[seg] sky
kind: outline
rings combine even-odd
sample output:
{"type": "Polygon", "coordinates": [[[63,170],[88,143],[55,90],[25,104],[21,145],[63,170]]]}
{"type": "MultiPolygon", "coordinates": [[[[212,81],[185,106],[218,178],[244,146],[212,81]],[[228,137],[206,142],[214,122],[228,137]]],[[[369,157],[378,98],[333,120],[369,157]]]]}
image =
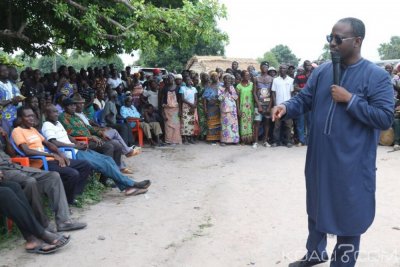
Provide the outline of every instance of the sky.
{"type": "Polygon", "coordinates": [[[391,0],[372,1],[338,0],[334,1],[320,0],[305,0],[301,1],[287,0],[282,1],[254,0],[239,1],[235,0],[218,0],[227,7],[228,19],[220,20],[218,24],[220,29],[228,33],[230,39],[225,51],[226,57],[258,58],[275,46],[279,44],[287,45],[297,57],[303,61],[307,59],[315,61],[322,53],[323,47],[326,42],[326,35],[330,33],[333,26],[339,19],[346,17],[355,17],[361,19],[366,27],[366,35],[362,49],[362,56],[372,61],[380,60],[377,49],[381,43],[389,43],[391,36],[400,35],[400,29],[398,22],[400,7],[400,2],[391,0]]]}

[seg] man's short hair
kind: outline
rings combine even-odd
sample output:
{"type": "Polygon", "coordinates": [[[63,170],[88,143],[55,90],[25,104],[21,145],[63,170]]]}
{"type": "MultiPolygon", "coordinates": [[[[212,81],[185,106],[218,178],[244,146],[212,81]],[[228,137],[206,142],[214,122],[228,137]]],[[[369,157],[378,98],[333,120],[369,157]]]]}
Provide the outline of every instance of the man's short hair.
{"type": "Polygon", "coordinates": [[[356,37],[361,37],[362,41],[365,37],[365,26],[363,22],[359,19],[351,17],[347,17],[339,20],[338,23],[343,23],[350,24],[352,28],[353,34],[356,37]]]}

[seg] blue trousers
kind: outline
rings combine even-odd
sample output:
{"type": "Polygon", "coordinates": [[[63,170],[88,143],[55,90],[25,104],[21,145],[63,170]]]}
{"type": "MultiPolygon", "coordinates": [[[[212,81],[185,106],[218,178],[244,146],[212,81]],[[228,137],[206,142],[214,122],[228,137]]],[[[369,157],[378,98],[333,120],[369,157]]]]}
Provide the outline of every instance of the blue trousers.
{"type": "MultiPolygon", "coordinates": [[[[337,242],[331,257],[330,267],[354,267],[359,253],[360,236],[337,236],[337,242]]],[[[307,250],[307,260],[313,261],[314,260],[327,260],[328,256],[326,251],[327,239],[327,234],[318,231],[315,227],[315,222],[309,217],[308,222],[309,235],[308,237],[306,246],[307,250]]]]}
{"type": "Polygon", "coordinates": [[[107,177],[112,179],[121,191],[125,190],[127,187],[131,187],[134,185],[135,181],[126,176],[122,175],[118,167],[113,159],[109,156],[104,155],[96,152],[92,150],[88,150],[84,151],[79,151],[76,155],[77,159],[81,159],[86,160],[91,164],[94,170],[99,171],[103,175],[107,177]]]}
{"type": "Polygon", "coordinates": [[[297,136],[298,136],[299,142],[303,143],[301,144],[306,144],[305,137],[305,115],[302,114],[296,119],[295,120],[297,136]]]}

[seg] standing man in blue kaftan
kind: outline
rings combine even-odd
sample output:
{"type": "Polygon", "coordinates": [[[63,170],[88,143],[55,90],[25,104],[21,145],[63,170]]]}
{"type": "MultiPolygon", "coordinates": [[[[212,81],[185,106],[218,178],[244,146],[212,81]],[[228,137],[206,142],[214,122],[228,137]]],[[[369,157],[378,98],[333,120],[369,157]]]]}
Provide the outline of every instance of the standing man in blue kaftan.
{"type": "Polygon", "coordinates": [[[329,62],[315,69],[303,90],[295,97],[274,108],[272,120],[294,118],[311,110],[311,130],[307,154],[305,171],[306,181],[308,225],[309,233],[306,247],[308,253],[300,260],[288,266],[313,266],[328,260],[326,249],[327,241],[327,234],[337,235],[337,243],[332,254],[330,267],[351,267],[355,265],[359,251],[360,237],[373,222],[375,213],[376,154],[380,130],[385,130],[392,126],[394,108],[393,91],[389,75],[382,69],[361,57],[361,48],[365,35],[365,26],[361,20],[354,18],[345,18],[338,21],[327,38],[332,52],[338,52],[341,56],[341,79],[338,85],[333,85],[333,64],[329,62]]]}

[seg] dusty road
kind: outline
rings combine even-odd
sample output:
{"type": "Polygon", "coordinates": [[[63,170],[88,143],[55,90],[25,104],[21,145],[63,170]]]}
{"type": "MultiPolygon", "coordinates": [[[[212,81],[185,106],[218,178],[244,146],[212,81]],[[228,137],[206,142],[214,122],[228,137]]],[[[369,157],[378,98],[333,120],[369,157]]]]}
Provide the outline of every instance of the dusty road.
{"type": "MultiPolygon", "coordinates": [[[[91,206],[79,216],[90,225],[86,230],[71,233],[73,238],[69,247],[54,255],[46,256],[28,255],[21,246],[0,252],[0,266],[133,266],[137,267],[158,266],[196,267],[221,266],[287,266],[289,262],[299,258],[304,254],[307,231],[305,205],[305,190],[303,174],[306,148],[260,148],[256,150],[245,146],[223,147],[199,144],[178,147],[173,150],[145,149],[140,156],[127,161],[137,171],[135,175],[138,179],[149,178],[154,182],[146,195],[126,198],[115,190],[107,194],[106,199],[97,205],[91,206]],[[99,236],[104,236],[106,240],[99,240],[99,236]]],[[[388,153],[389,148],[381,146],[378,150],[377,211],[374,224],[362,238],[360,260],[357,266],[384,267],[400,266],[400,231],[391,228],[400,225],[400,184],[399,180],[400,152],[388,153]]],[[[328,254],[333,250],[334,238],[329,238],[328,254]]]]}

